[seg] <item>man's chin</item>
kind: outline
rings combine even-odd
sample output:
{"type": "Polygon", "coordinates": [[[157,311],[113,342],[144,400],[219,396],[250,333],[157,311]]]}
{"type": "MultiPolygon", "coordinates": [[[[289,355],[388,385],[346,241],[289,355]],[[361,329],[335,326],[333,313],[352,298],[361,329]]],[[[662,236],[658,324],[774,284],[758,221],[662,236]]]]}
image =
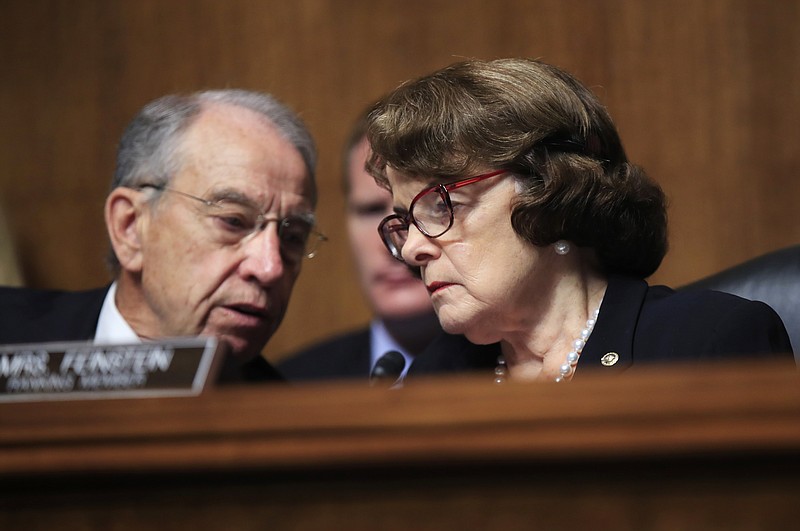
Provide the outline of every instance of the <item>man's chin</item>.
{"type": "Polygon", "coordinates": [[[226,334],[218,335],[219,342],[224,345],[226,357],[242,362],[252,359],[261,354],[261,347],[256,348],[253,341],[243,338],[226,334]]]}

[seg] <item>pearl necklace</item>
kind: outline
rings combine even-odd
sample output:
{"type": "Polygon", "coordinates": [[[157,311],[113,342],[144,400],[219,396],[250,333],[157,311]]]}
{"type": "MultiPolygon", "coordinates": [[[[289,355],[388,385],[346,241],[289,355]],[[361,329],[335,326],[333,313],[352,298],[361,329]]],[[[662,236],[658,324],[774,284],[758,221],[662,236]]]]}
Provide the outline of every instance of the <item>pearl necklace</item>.
{"type": "MultiPolygon", "coordinates": [[[[555,377],[555,382],[560,383],[568,380],[574,372],[582,351],[592,332],[599,314],[600,308],[599,305],[586,322],[584,329],[581,330],[580,337],[574,340],[572,346],[572,350],[567,354],[565,362],[559,367],[559,376],[555,377]]],[[[508,368],[504,358],[501,354],[497,360],[497,365],[495,368],[495,383],[500,384],[505,382],[508,374],[508,368]]]]}

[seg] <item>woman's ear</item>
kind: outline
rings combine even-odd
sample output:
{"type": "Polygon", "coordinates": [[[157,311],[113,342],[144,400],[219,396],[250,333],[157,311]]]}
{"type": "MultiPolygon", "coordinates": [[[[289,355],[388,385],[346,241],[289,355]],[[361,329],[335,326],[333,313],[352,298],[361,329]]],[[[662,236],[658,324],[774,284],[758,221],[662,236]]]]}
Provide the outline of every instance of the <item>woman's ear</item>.
{"type": "Polygon", "coordinates": [[[142,252],[141,225],[145,211],[143,197],[140,191],[125,187],[117,187],[111,191],[105,202],[105,220],[111,244],[122,269],[131,272],[137,273],[141,271],[142,265],[142,252]]]}

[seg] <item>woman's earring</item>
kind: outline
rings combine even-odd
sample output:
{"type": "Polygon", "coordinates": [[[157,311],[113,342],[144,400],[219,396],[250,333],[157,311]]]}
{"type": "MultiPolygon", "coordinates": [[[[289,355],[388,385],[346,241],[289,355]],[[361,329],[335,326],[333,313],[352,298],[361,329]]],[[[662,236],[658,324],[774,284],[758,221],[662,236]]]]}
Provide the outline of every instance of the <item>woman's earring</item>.
{"type": "Polygon", "coordinates": [[[558,240],[553,244],[555,252],[560,255],[567,255],[570,251],[570,245],[567,241],[563,240],[558,240]]]}

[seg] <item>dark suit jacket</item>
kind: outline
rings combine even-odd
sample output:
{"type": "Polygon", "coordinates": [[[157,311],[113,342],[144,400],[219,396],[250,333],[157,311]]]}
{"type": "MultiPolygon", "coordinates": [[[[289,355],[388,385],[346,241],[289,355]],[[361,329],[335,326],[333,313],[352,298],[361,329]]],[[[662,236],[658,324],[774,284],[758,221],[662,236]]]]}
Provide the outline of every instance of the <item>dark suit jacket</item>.
{"type": "Polygon", "coordinates": [[[29,343],[88,340],[94,337],[100,312],[108,287],[86,291],[74,292],[0,287],[0,344],[29,343]]]}
{"type": "Polygon", "coordinates": [[[371,368],[371,338],[369,326],[361,329],[337,336],[328,340],[311,346],[288,357],[278,364],[278,370],[290,381],[357,378],[366,381],[369,376],[371,368]]]}
{"type": "MultiPolygon", "coordinates": [[[[104,299],[108,291],[109,287],[85,291],[36,290],[23,288],[0,287],[0,344],[39,343],[61,341],[80,341],[93,339],[104,299]]],[[[219,383],[231,383],[245,381],[283,380],[281,376],[263,357],[259,356],[235,368],[226,363],[220,374],[219,383]]]]}
{"type": "MultiPolygon", "coordinates": [[[[766,304],[723,293],[702,290],[677,292],[664,286],[649,287],[643,280],[622,277],[611,277],[596,325],[582,352],[575,378],[589,369],[621,372],[633,366],[657,362],[695,361],[778,356],[791,360],[792,350],[786,330],[778,315],[766,304]],[[616,353],[617,361],[612,365],[603,364],[603,358],[609,353],[616,353]]],[[[475,346],[463,337],[444,334],[415,359],[409,370],[408,378],[428,374],[491,370],[495,367],[500,350],[499,344],[475,346]]]]}

